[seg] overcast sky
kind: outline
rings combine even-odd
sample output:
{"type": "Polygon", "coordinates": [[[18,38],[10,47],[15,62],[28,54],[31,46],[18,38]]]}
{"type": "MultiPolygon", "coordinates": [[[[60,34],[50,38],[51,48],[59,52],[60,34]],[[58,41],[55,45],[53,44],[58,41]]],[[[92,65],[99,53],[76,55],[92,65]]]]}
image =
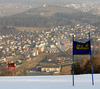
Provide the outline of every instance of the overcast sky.
{"type": "Polygon", "coordinates": [[[86,1],[84,2],[89,1],[100,1],[100,0],[0,0],[0,4],[1,2],[6,3],[7,2],[8,3],[15,2],[19,3],[17,2],[28,3],[53,3],[51,4],[56,3],[61,3],[74,2],[81,2],[86,1]]]}

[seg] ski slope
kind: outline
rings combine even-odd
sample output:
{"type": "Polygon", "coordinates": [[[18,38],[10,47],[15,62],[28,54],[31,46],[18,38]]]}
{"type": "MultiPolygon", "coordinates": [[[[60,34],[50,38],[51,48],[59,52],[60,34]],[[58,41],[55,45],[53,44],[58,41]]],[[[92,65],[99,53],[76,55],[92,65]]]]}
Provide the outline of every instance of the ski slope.
{"type": "Polygon", "coordinates": [[[88,75],[75,75],[75,85],[73,88],[72,83],[72,76],[70,75],[54,76],[23,76],[7,77],[0,77],[0,89],[100,89],[100,74],[94,74],[95,85],[93,87],[92,84],[92,80],[91,76],[92,78],[91,74],[86,74],[88,75]]]}

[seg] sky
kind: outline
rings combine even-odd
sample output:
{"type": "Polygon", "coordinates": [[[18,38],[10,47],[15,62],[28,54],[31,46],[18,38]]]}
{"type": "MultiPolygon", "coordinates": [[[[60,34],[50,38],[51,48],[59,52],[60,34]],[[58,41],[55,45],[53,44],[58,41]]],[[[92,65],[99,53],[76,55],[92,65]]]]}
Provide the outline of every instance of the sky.
{"type": "Polygon", "coordinates": [[[7,3],[5,2],[10,3],[15,2],[19,3],[17,2],[28,3],[52,3],[50,4],[57,3],[64,3],[62,4],[72,2],[77,3],[75,2],[80,2],[93,1],[100,1],[98,0],[0,0],[0,2],[7,3]]]}

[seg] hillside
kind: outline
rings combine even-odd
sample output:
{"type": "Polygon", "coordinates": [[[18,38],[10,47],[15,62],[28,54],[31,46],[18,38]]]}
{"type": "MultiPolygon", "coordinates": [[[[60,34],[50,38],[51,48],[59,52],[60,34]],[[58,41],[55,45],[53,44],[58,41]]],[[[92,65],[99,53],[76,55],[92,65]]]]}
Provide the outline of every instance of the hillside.
{"type": "Polygon", "coordinates": [[[93,15],[89,13],[84,13],[80,11],[72,9],[62,7],[54,6],[56,7],[52,6],[54,7],[41,7],[33,9],[31,9],[23,13],[14,15],[9,17],[0,18],[0,25],[8,25],[12,26],[27,27],[52,27],[62,25],[74,24],[79,23],[87,23],[92,24],[98,26],[100,25],[100,17],[98,16],[93,15]]]}
{"type": "Polygon", "coordinates": [[[22,14],[24,14],[29,13],[30,17],[32,15],[39,15],[47,17],[48,16],[53,16],[57,13],[61,13],[72,14],[77,12],[79,12],[73,9],[67,8],[66,8],[58,6],[47,6],[49,7],[44,7],[34,8],[27,11],[22,14]]]}
{"type": "Polygon", "coordinates": [[[19,32],[19,31],[15,29],[15,28],[11,26],[12,27],[8,26],[4,26],[2,27],[1,25],[0,30],[0,35],[4,35],[15,34],[19,32]]]}

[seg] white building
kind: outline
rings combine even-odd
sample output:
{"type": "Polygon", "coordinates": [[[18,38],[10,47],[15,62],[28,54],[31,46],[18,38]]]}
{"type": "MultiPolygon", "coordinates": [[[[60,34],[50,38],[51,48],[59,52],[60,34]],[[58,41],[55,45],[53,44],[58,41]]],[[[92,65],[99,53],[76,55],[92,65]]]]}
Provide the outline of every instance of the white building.
{"type": "Polygon", "coordinates": [[[44,72],[53,73],[51,72],[56,73],[60,73],[61,69],[61,66],[59,65],[46,65],[41,67],[41,72],[44,72]]]}

